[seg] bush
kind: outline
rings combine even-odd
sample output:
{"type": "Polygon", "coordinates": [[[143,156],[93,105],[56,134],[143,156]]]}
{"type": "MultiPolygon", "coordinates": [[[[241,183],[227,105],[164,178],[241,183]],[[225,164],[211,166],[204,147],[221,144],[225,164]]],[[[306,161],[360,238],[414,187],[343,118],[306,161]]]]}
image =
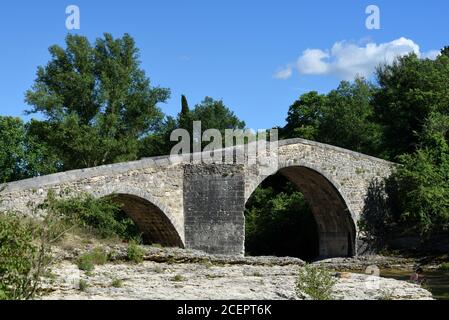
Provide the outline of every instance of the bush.
{"type": "Polygon", "coordinates": [[[79,290],[83,292],[84,292],[88,289],[89,285],[86,280],[80,279],[79,282],[79,290]]]}
{"type": "Polygon", "coordinates": [[[93,263],[88,255],[84,254],[77,259],[77,265],[80,270],[88,272],[92,271],[94,269],[94,265],[93,263]]]}
{"type": "Polygon", "coordinates": [[[421,144],[415,153],[401,156],[400,160],[403,165],[397,169],[393,176],[397,186],[393,193],[399,214],[398,222],[403,230],[426,237],[438,234],[449,234],[449,228],[449,116],[435,113],[430,115],[426,122],[421,137],[421,144]]]}
{"type": "Polygon", "coordinates": [[[50,244],[51,240],[54,236],[50,229],[51,225],[49,216],[42,224],[38,224],[26,219],[11,213],[0,213],[0,300],[26,300],[34,297],[39,287],[41,277],[47,273],[51,262],[50,253],[50,244]]]}
{"type": "Polygon", "coordinates": [[[145,250],[141,247],[139,245],[136,241],[132,241],[128,244],[127,255],[127,260],[135,263],[139,263],[143,262],[145,253],[145,250]]]}
{"type": "Polygon", "coordinates": [[[325,269],[315,266],[307,265],[300,269],[299,275],[296,282],[296,292],[299,297],[309,297],[314,300],[328,300],[332,299],[332,294],[333,288],[337,281],[329,271],[325,269]]]}
{"type": "Polygon", "coordinates": [[[113,279],[111,284],[113,288],[114,287],[117,288],[121,288],[123,285],[123,281],[119,279],[113,279]]]}
{"type": "Polygon", "coordinates": [[[185,281],[185,278],[181,275],[178,274],[176,275],[172,278],[171,277],[171,281],[176,282],[180,282],[185,281]]]}
{"type": "Polygon", "coordinates": [[[379,297],[378,295],[377,300],[384,300],[382,301],[394,300],[394,292],[390,289],[391,290],[385,289],[381,289],[379,292],[379,297]]]}
{"type": "Polygon", "coordinates": [[[449,271],[449,262],[445,262],[441,264],[440,264],[438,268],[441,271],[449,271]]]}
{"type": "Polygon", "coordinates": [[[77,265],[79,269],[85,271],[89,272],[93,270],[96,264],[97,265],[103,265],[107,262],[108,258],[107,254],[105,253],[103,249],[99,248],[96,248],[90,252],[84,254],[79,257],[77,261],[77,265]]]}
{"type": "Polygon", "coordinates": [[[114,202],[112,198],[107,198],[95,199],[92,195],[84,194],[65,199],[58,198],[50,192],[44,205],[47,210],[55,212],[66,223],[73,226],[80,226],[93,232],[102,238],[107,238],[118,237],[128,240],[139,236],[138,230],[133,221],[123,212],[118,204],[114,202]]]}

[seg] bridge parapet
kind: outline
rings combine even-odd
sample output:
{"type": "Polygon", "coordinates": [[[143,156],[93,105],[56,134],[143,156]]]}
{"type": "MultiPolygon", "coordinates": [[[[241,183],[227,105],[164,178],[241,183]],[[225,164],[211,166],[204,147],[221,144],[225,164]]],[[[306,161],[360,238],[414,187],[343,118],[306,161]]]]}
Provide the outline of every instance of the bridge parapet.
{"type": "MultiPolygon", "coordinates": [[[[292,181],[306,197],[311,205],[321,231],[320,254],[324,256],[356,254],[357,223],[362,213],[368,189],[373,180],[387,178],[391,173],[396,164],[369,156],[336,147],[301,139],[293,139],[268,144],[270,152],[253,154],[245,146],[244,163],[192,163],[192,159],[203,159],[202,155],[189,154],[175,157],[165,156],[144,159],[137,161],[64,172],[7,184],[1,194],[0,210],[15,210],[31,215],[43,215],[42,211],[30,210],[44,201],[50,189],[61,196],[86,192],[98,197],[116,194],[127,207],[131,216],[140,222],[145,230],[156,230],[171,224],[175,230],[160,234],[166,243],[202,249],[215,253],[242,254],[244,239],[244,207],[253,192],[268,176],[279,172],[292,181]],[[154,218],[145,218],[145,214],[154,218]]],[[[242,146],[220,150],[214,152],[237,152],[242,146]]]]}

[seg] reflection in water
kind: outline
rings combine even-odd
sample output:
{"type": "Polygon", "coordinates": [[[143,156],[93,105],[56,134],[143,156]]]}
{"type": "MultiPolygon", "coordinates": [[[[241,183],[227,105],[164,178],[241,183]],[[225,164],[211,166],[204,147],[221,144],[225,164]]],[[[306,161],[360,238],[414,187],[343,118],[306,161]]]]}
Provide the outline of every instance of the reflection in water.
{"type": "MultiPolygon", "coordinates": [[[[423,275],[426,280],[425,288],[432,292],[435,299],[449,300],[449,272],[445,271],[431,270],[433,271],[424,271],[423,275]]],[[[381,276],[387,278],[393,278],[393,279],[409,281],[412,271],[387,269],[381,271],[381,276]]]]}

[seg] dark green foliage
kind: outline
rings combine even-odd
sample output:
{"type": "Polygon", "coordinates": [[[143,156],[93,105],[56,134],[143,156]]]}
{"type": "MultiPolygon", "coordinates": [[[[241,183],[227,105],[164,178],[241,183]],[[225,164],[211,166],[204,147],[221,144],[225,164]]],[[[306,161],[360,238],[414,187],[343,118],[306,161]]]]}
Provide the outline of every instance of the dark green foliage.
{"type": "Polygon", "coordinates": [[[115,288],[122,288],[123,286],[123,281],[120,279],[113,279],[111,283],[111,286],[115,288]]]}
{"type": "Polygon", "coordinates": [[[449,115],[449,93],[448,89],[449,69],[449,56],[439,56],[435,61],[427,59],[419,59],[414,53],[397,60],[393,65],[386,65],[379,68],[377,74],[379,88],[376,92],[373,103],[376,111],[376,117],[384,129],[384,134],[382,146],[390,159],[395,160],[402,154],[415,152],[420,143],[420,136],[423,131],[423,127],[431,113],[440,113],[444,115],[449,115]]]}
{"type": "Polygon", "coordinates": [[[86,37],[75,35],[68,35],[66,39],[66,48],[55,46],[50,47],[51,61],[44,67],[39,67],[35,84],[26,94],[26,101],[33,107],[31,113],[41,112],[46,120],[32,123],[33,129],[40,140],[53,147],[61,159],[64,170],[95,166],[110,163],[137,159],[139,146],[138,140],[153,131],[162,119],[162,114],[156,104],[167,101],[170,90],[159,88],[151,88],[149,80],[140,68],[139,53],[132,38],[126,34],[121,38],[115,39],[108,33],[102,38],[97,39],[95,44],[91,44],[86,37]]]}
{"type": "Polygon", "coordinates": [[[448,272],[449,270],[449,262],[443,262],[445,263],[441,263],[438,268],[441,272],[442,271],[448,272]]]}
{"type": "Polygon", "coordinates": [[[375,90],[373,85],[363,79],[355,79],[354,83],[343,81],[336,90],[332,90],[329,94],[325,95],[312,91],[301,96],[289,109],[286,126],[281,131],[282,138],[291,138],[298,137],[330,144],[373,155],[379,155],[378,151],[382,132],[381,127],[373,121],[374,111],[371,101],[375,90]]]}
{"type": "Polygon", "coordinates": [[[0,299],[26,299],[33,294],[32,290],[34,278],[29,275],[35,267],[34,265],[38,252],[38,247],[32,243],[34,239],[34,226],[28,225],[20,221],[19,217],[11,216],[4,214],[0,214],[0,299]]]}
{"type": "Polygon", "coordinates": [[[0,167],[1,177],[0,175],[1,182],[5,182],[19,179],[22,175],[22,169],[21,167],[25,157],[25,149],[23,145],[25,138],[25,130],[23,121],[18,118],[6,117],[0,117],[0,167]]]}
{"type": "Polygon", "coordinates": [[[188,120],[189,114],[190,114],[190,110],[187,99],[185,95],[182,95],[181,100],[181,112],[179,116],[180,120],[180,127],[185,127],[187,124],[182,123],[185,122],[182,120],[188,120]]]}
{"type": "Polygon", "coordinates": [[[171,149],[175,146],[177,142],[171,142],[170,139],[171,133],[175,130],[179,128],[179,124],[177,120],[172,117],[168,116],[157,129],[155,133],[148,136],[140,140],[139,145],[139,157],[148,157],[162,155],[170,155],[171,149]]]}
{"type": "Polygon", "coordinates": [[[387,159],[393,160],[402,164],[392,178],[372,187],[365,206],[364,216],[361,221],[361,228],[373,237],[378,245],[384,245],[389,235],[402,234],[428,236],[449,231],[449,167],[448,163],[449,95],[449,61],[447,46],[436,60],[420,59],[413,54],[397,59],[393,65],[381,65],[377,71],[377,84],[373,85],[361,79],[356,79],[354,83],[342,82],[338,88],[325,95],[311,92],[304,95],[290,107],[286,126],[282,131],[282,137],[301,137],[335,145],[387,159]]]}
{"type": "Polygon", "coordinates": [[[393,175],[382,184],[370,191],[361,223],[361,229],[367,232],[378,248],[387,244],[388,240],[391,236],[408,235],[418,235],[424,240],[436,235],[449,234],[449,141],[448,137],[449,129],[449,116],[435,113],[431,113],[427,119],[422,132],[418,149],[413,153],[400,156],[401,166],[397,168],[393,175]],[[384,197],[383,191],[387,191],[384,197]]]}
{"type": "Polygon", "coordinates": [[[86,280],[82,279],[80,279],[79,282],[79,290],[82,292],[88,291],[87,290],[89,286],[88,282],[86,280]]]}
{"type": "Polygon", "coordinates": [[[181,110],[181,115],[188,115],[190,111],[188,104],[188,103],[187,99],[185,95],[182,95],[181,102],[182,107],[181,110]]]}
{"type": "Polygon", "coordinates": [[[177,127],[180,128],[190,128],[192,124],[190,123],[191,119],[191,113],[186,96],[182,95],[181,100],[181,111],[178,115],[177,120],[177,127]]]}
{"type": "Polygon", "coordinates": [[[79,269],[80,270],[84,271],[89,272],[94,270],[94,265],[89,256],[87,255],[81,255],[77,260],[77,265],[79,269]]]}
{"type": "Polygon", "coordinates": [[[327,106],[326,113],[320,128],[320,137],[323,142],[367,154],[380,156],[379,147],[382,132],[380,126],[373,121],[374,110],[371,104],[372,96],[375,90],[373,85],[363,79],[357,79],[352,83],[343,81],[336,90],[332,90],[327,96],[327,106]]]}
{"type": "Polygon", "coordinates": [[[79,269],[84,271],[89,272],[94,270],[95,265],[104,265],[108,260],[108,256],[104,250],[100,248],[96,248],[91,251],[86,253],[85,253],[78,257],[77,261],[77,265],[79,269]]]}
{"type": "MultiPolygon", "coordinates": [[[[190,112],[189,117],[189,125],[191,126],[193,121],[201,121],[203,131],[211,128],[219,130],[224,137],[224,129],[243,129],[245,126],[245,122],[241,121],[229,108],[225,106],[222,100],[215,100],[207,96],[201,103],[196,105],[194,109],[190,112]]],[[[190,132],[191,127],[186,128],[190,132]]]]}
{"type": "MultiPolygon", "coordinates": [[[[225,129],[241,129],[245,128],[245,122],[241,121],[229,108],[225,106],[222,100],[217,101],[207,96],[201,103],[196,105],[194,109],[189,112],[188,116],[184,115],[182,119],[188,125],[182,128],[186,129],[189,132],[191,140],[191,144],[193,147],[193,121],[201,121],[201,136],[207,129],[216,129],[220,131],[222,138],[221,145],[225,146],[225,129]]],[[[210,142],[202,142],[202,148],[204,148],[210,142]]]]}
{"type": "Polygon", "coordinates": [[[133,240],[129,242],[127,252],[127,257],[128,261],[136,263],[140,263],[144,261],[145,250],[141,247],[137,241],[133,240]]]}
{"type": "Polygon", "coordinates": [[[324,109],[327,102],[327,98],[326,95],[321,95],[314,91],[312,91],[301,96],[299,100],[295,101],[289,108],[287,119],[286,118],[287,123],[285,127],[282,131],[282,136],[285,138],[296,138],[298,137],[310,140],[318,140],[320,127],[325,111],[324,109]]]}
{"type": "Polygon", "coordinates": [[[51,263],[51,255],[50,244],[58,235],[53,228],[52,216],[48,216],[40,225],[36,223],[12,213],[0,213],[0,300],[25,300],[33,298],[39,289],[41,277],[49,271],[49,267],[51,263]]]}
{"type": "Polygon", "coordinates": [[[175,276],[170,279],[170,281],[177,282],[181,282],[186,280],[185,277],[179,274],[176,274],[175,276]]]}
{"type": "Polygon", "coordinates": [[[132,239],[138,237],[139,233],[133,221],[123,213],[119,205],[113,201],[113,197],[107,198],[97,199],[90,195],[84,194],[71,198],[56,198],[53,194],[49,194],[48,198],[45,204],[48,210],[52,211],[58,214],[66,223],[85,228],[93,232],[103,238],[115,237],[117,236],[123,239],[132,239]]]}
{"type": "Polygon", "coordinates": [[[315,300],[332,300],[333,289],[336,283],[337,283],[337,279],[333,276],[331,272],[326,269],[311,265],[307,265],[300,269],[298,277],[296,283],[296,292],[299,297],[312,299],[315,300]]]}
{"type": "Polygon", "coordinates": [[[58,167],[58,160],[50,148],[46,145],[38,140],[31,129],[31,123],[25,124],[20,118],[6,117],[0,116],[0,182],[8,182],[56,172],[58,167]]]}
{"type": "Polygon", "coordinates": [[[449,115],[433,113],[428,117],[424,127],[420,146],[416,152],[399,157],[402,164],[393,177],[397,187],[394,191],[397,206],[400,213],[400,221],[403,229],[426,235],[449,232],[449,115]]]}
{"type": "MultiPolygon", "coordinates": [[[[207,96],[200,104],[197,104],[193,110],[189,110],[185,96],[182,100],[182,110],[175,119],[171,117],[166,118],[162,126],[159,127],[156,133],[145,138],[141,141],[140,156],[145,157],[170,154],[172,147],[177,144],[177,141],[173,142],[170,141],[170,136],[173,130],[182,128],[187,130],[191,139],[191,149],[193,145],[193,121],[201,121],[201,134],[208,129],[216,129],[221,132],[223,139],[222,144],[224,147],[225,129],[245,129],[245,122],[241,121],[221,100],[217,101],[207,96]]],[[[208,144],[203,142],[203,147],[208,144]]]]}
{"type": "Polygon", "coordinates": [[[245,245],[247,253],[254,255],[264,255],[287,256],[299,257],[303,259],[311,259],[316,257],[318,253],[318,235],[317,226],[314,217],[303,196],[287,179],[280,175],[276,175],[266,179],[262,186],[257,189],[251,197],[247,205],[245,213],[246,221],[246,241],[245,245]]]}

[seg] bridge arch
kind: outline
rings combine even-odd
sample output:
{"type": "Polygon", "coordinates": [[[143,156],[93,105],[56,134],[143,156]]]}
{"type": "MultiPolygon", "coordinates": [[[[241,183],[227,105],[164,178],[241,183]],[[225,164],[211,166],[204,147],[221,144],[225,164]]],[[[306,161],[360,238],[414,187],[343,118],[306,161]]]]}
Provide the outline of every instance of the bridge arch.
{"type": "MultiPolygon", "coordinates": [[[[330,176],[312,165],[298,162],[285,162],[279,164],[278,169],[273,171],[271,175],[278,174],[282,175],[295,185],[298,190],[303,194],[310,207],[316,222],[318,234],[319,258],[354,256],[356,253],[356,235],[357,229],[355,215],[351,209],[349,203],[339,184],[333,180],[330,176]]],[[[250,192],[247,192],[245,202],[247,202],[256,189],[268,176],[258,177],[256,184],[251,186],[250,192]]]]}
{"type": "Polygon", "coordinates": [[[184,247],[183,233],[177,220],[159,200],[148,193],[136,188],[124,186],[111,189],[107,187],[91,192],[96,198],[110,197],[122,206],[122,210],[132,219],[141,233],[145,243],[157,243],[169,247],[184,247]]]}

